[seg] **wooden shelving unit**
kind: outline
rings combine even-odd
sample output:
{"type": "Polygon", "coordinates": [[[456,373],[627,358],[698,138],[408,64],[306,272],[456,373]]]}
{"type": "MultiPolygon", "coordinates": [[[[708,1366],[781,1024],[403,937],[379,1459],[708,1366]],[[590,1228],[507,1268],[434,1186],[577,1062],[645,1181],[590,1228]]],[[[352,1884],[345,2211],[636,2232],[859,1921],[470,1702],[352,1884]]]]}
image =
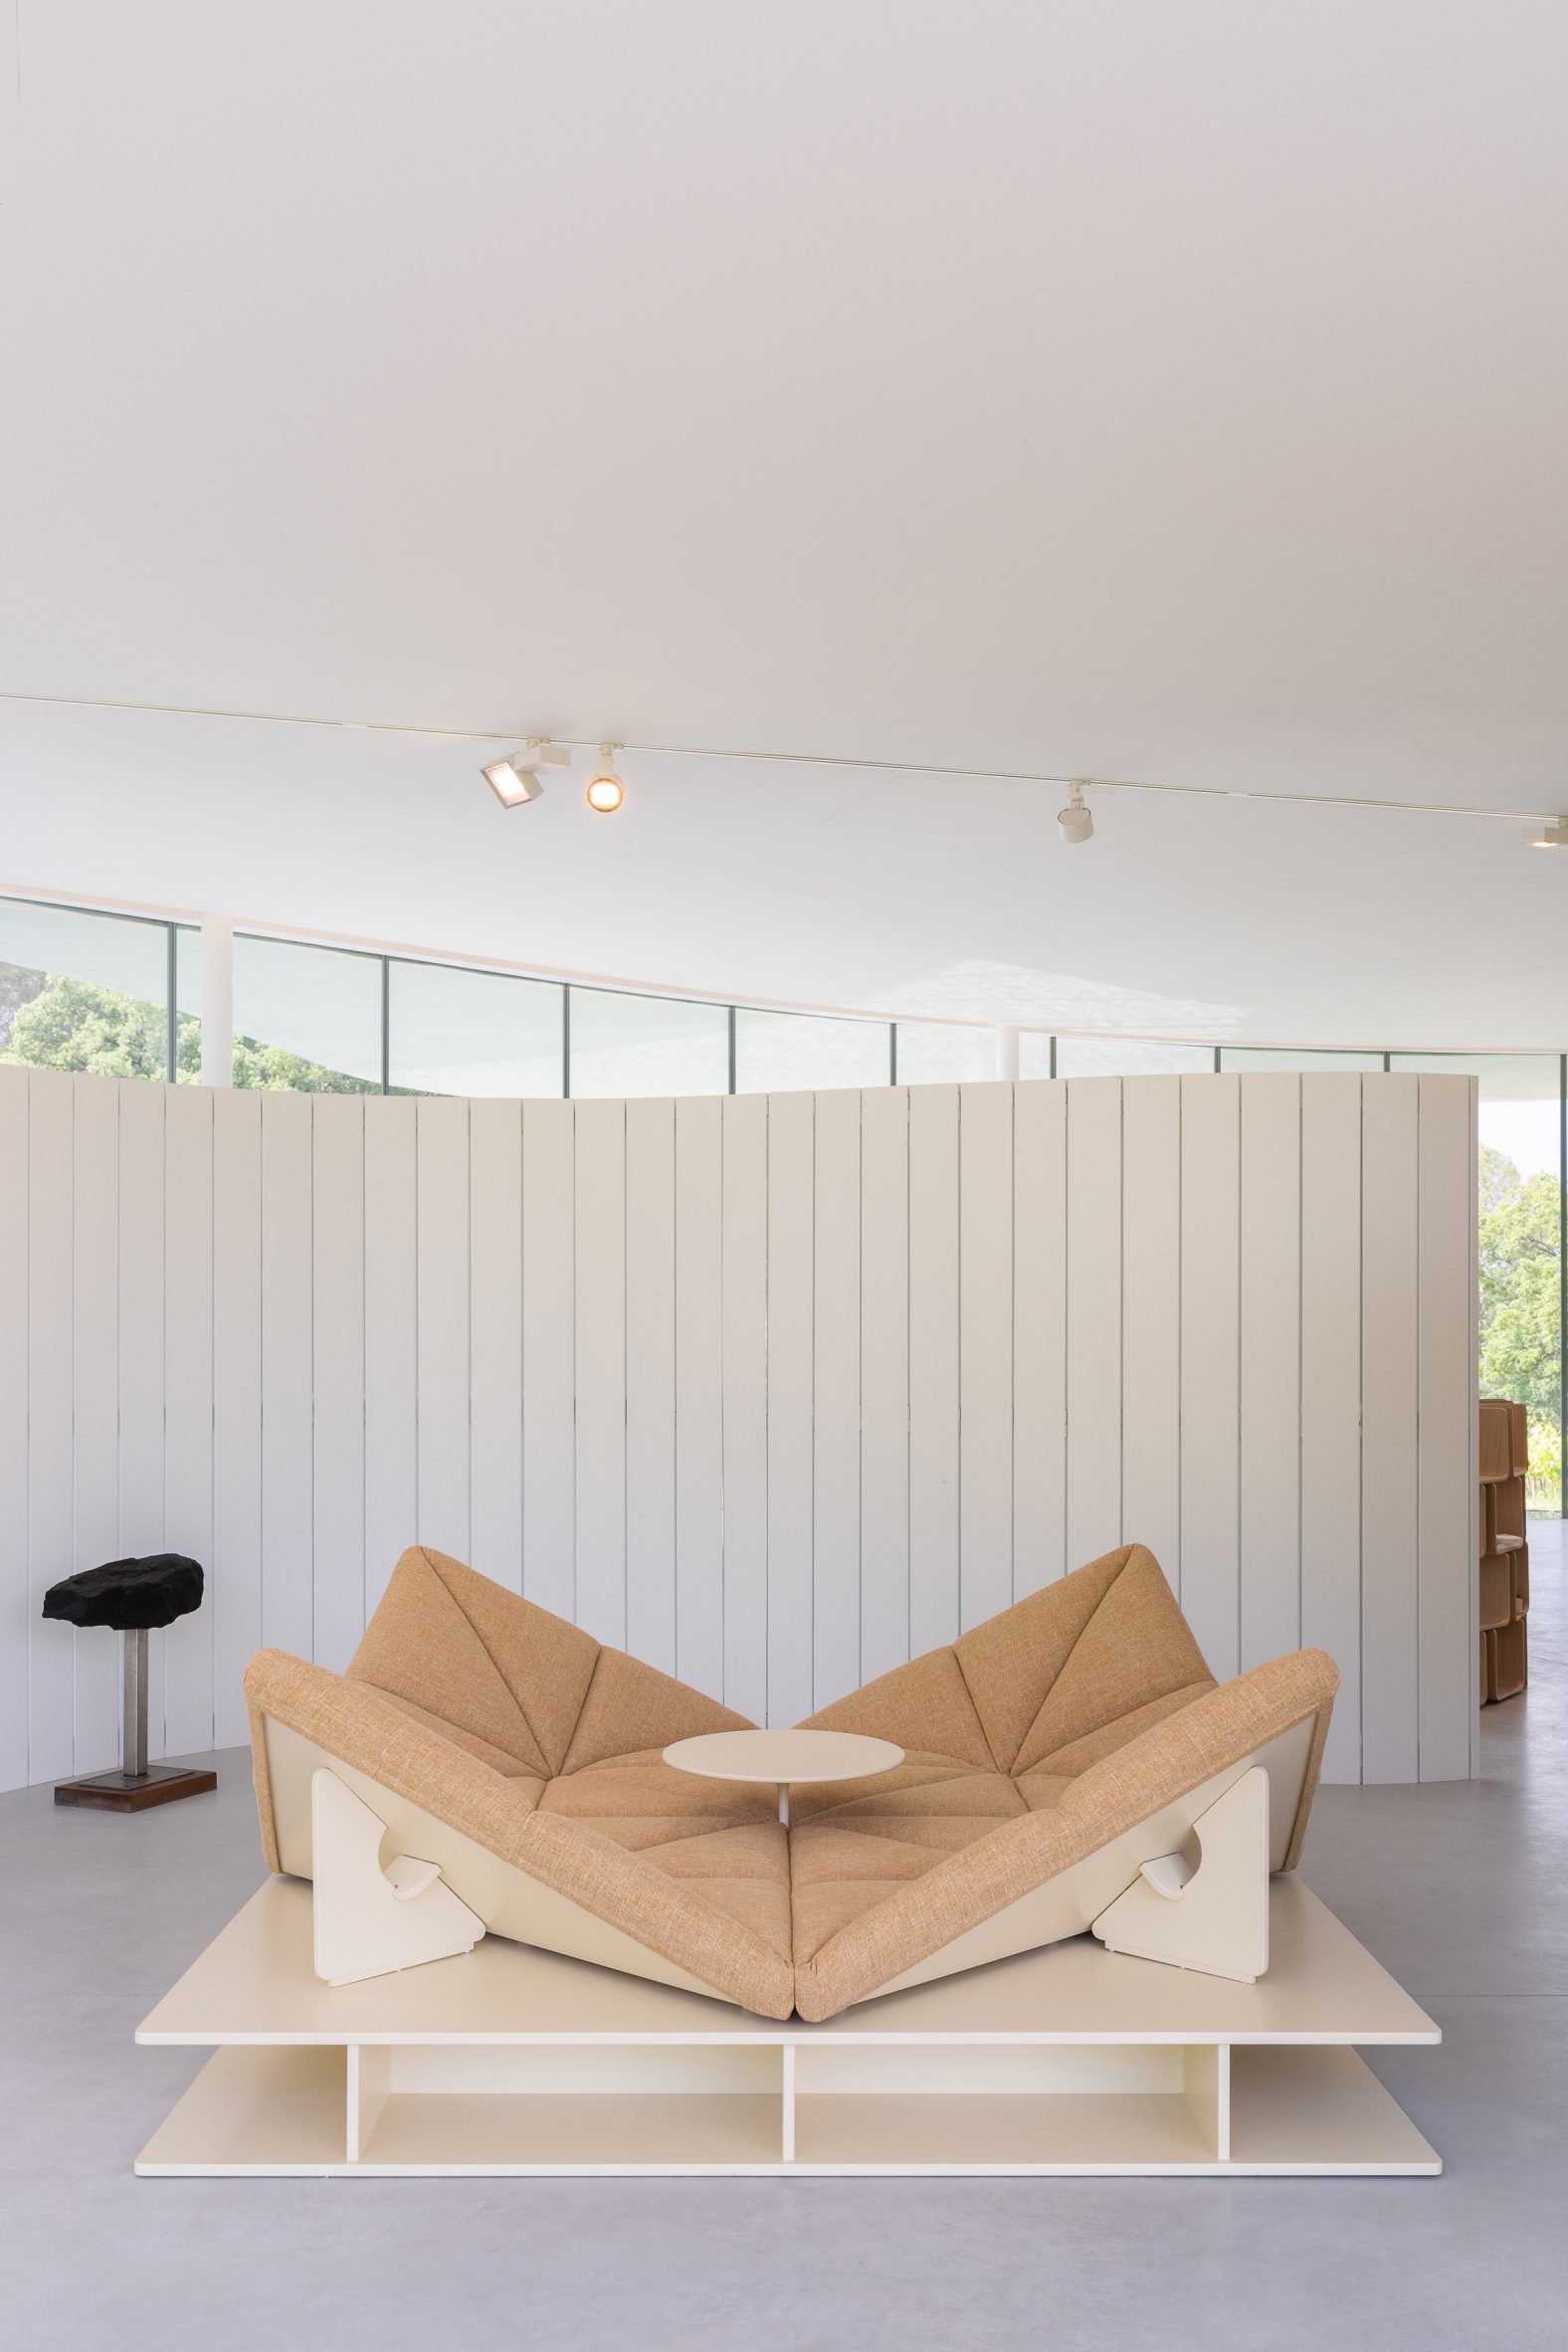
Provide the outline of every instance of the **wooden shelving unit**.
{"type": "Polygon", "coordinates": [[[1009,2174],[1416,2175],[1440,2172],[1440,2159],[1354,2047],[1436,2045],[1440,2030],[1294,1873],[1271,1887],[1271,1967],[1251,1986],[1109,1952],[1084,1936],[858,2006],[823,2024],[766,2021],[722,2002],[488,1936],[472,1953],[334,1989],[312,1973],[310,1887],[282,1877],[265,1884],[142,2025],[138,2043],[211,2047],[214,2054],[135,2163],[140,2175],[1009,2174]]]}
{"type": "Polygon", "coordinates": [[[1504,1700],[1523,1690],[1527,1680],[1527,1617],[1529,1602],[1529,1563],[1526,1505],[1528,1455],[1527,1417],[1523,1404],[1484,1398],[1479,1405],[1479,1501],[1478,1538],[1479,1696],[1482,1704],[1504,1700]]]}

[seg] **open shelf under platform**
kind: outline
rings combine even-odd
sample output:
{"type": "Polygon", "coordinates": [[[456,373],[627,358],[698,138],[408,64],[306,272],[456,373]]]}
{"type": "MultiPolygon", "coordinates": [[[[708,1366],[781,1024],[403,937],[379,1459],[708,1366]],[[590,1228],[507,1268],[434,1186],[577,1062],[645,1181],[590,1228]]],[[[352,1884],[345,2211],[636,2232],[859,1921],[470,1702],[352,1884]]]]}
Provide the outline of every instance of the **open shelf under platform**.
{"type": "Polygon", "coordinates": [[[144,2022],[139,2043],[212,2047],[215,2054],[136,2161],[145,2175],[729,2174],[1420,2174],[1440,2171],[1440,2159],[1359,2057],[1354,2046],[1437,2044],[1440,2030],[1296,1876],[1273,1882],[1269,1975],[1250,1987],[1111,1953],[1084,1937],[863,2004],[822,2025],[764,2020],[722,2002],[490,1937],[469,1955],[335,1989],[313,1976],[309,1886],[278,1877],[262,1887],[144,2022]]]}

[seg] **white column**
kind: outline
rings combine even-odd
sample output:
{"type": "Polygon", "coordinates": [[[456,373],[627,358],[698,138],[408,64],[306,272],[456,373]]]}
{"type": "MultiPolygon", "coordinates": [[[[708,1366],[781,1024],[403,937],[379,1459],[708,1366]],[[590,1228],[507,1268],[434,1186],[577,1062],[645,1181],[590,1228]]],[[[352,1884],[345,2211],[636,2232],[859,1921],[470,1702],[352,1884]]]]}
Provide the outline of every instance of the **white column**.
{"type": "Polygon", "coordinates": [[[1020,1074],[1020,1032],[1016,1026],[1000,1025],[995,1030],[996,1061],[995,1076],[1000,1080],[1016,1080],[1020,1074]]]}
{"type": "Polygon", "coordinates": [[[201,1082],[207,1086],[230,1086],[233,1081],[233,996],[234,926],[232,918],[205,914],[202,919],[201,1082]]]}

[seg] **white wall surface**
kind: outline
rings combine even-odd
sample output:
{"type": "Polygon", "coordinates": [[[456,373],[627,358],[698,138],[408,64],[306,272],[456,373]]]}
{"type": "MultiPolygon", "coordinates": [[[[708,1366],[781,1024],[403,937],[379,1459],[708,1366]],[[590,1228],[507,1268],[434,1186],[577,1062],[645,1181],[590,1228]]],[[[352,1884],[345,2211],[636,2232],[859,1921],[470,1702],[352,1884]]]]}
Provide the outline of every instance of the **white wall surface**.
{"type": "Polygon", "coordinates": [[[426,1540],[756,1717],[786,1724],[1126,1538],[1153,1547],[1219,1676],[1307,1642],[1327,1647],[1343,1672],[1327,1771],[1341,1781],[1465,1777],[1473,1735],[1474,1086],[1468,1078],[1332,1074],[1093,1078],[625,1103],[317,1097],[126,1083],[2,1068],[0,1097],[0,1786],[105,1767],[117,1758],[115,1637],[41,1623],[42,1592],[61,1575],[118,1554],[183,1549],[209,1571],[204,1608],[154,1640],[153,1752],[200,1751],[245,1737],[240,1672],[262,1643],[344,1666],[405,1542],[426,1540]]]}

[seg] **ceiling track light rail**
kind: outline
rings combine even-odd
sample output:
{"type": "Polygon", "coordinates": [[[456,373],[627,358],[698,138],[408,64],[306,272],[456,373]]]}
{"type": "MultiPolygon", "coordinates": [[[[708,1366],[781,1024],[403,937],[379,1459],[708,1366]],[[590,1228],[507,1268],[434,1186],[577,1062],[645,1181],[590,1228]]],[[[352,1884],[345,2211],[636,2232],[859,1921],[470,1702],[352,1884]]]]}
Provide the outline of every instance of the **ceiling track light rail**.
{"type": "MultiPolygon", "coordinates": [[[[1414,802],[1366,795],[1284,792],[1128,778],[1097,777],[1078,780],[1099,792],[1135,792],[1476,820],[1536,827],[1535,848],[1568,847],[1568,818],[1543,811],[1414,802]]],[[[52,694],[0,689],[0,701],[74,709],[106,710],[424,738],[429,741],[498,743],[508,739],[492,729],[420,726],[403,722],[348,721],[316,715],[52,694]]],[[[664,757],[832,768],[868,774],[916,775],[960,781],[1072,785],[1074,780],[1047,772],[869,758],[856,755],[793,752],[688,744],[625,742],[613,749],[664,757]]],[[[549,744],[550,764],[565,764],[574,749],[595,750],[592,738],[536,738],[549,744]]],[[[539,794],[518,789],[502,805],[515,806],[539,794]]],[[[486,766],[486,778],[508,761],[498,760],[486,766]]]]}

